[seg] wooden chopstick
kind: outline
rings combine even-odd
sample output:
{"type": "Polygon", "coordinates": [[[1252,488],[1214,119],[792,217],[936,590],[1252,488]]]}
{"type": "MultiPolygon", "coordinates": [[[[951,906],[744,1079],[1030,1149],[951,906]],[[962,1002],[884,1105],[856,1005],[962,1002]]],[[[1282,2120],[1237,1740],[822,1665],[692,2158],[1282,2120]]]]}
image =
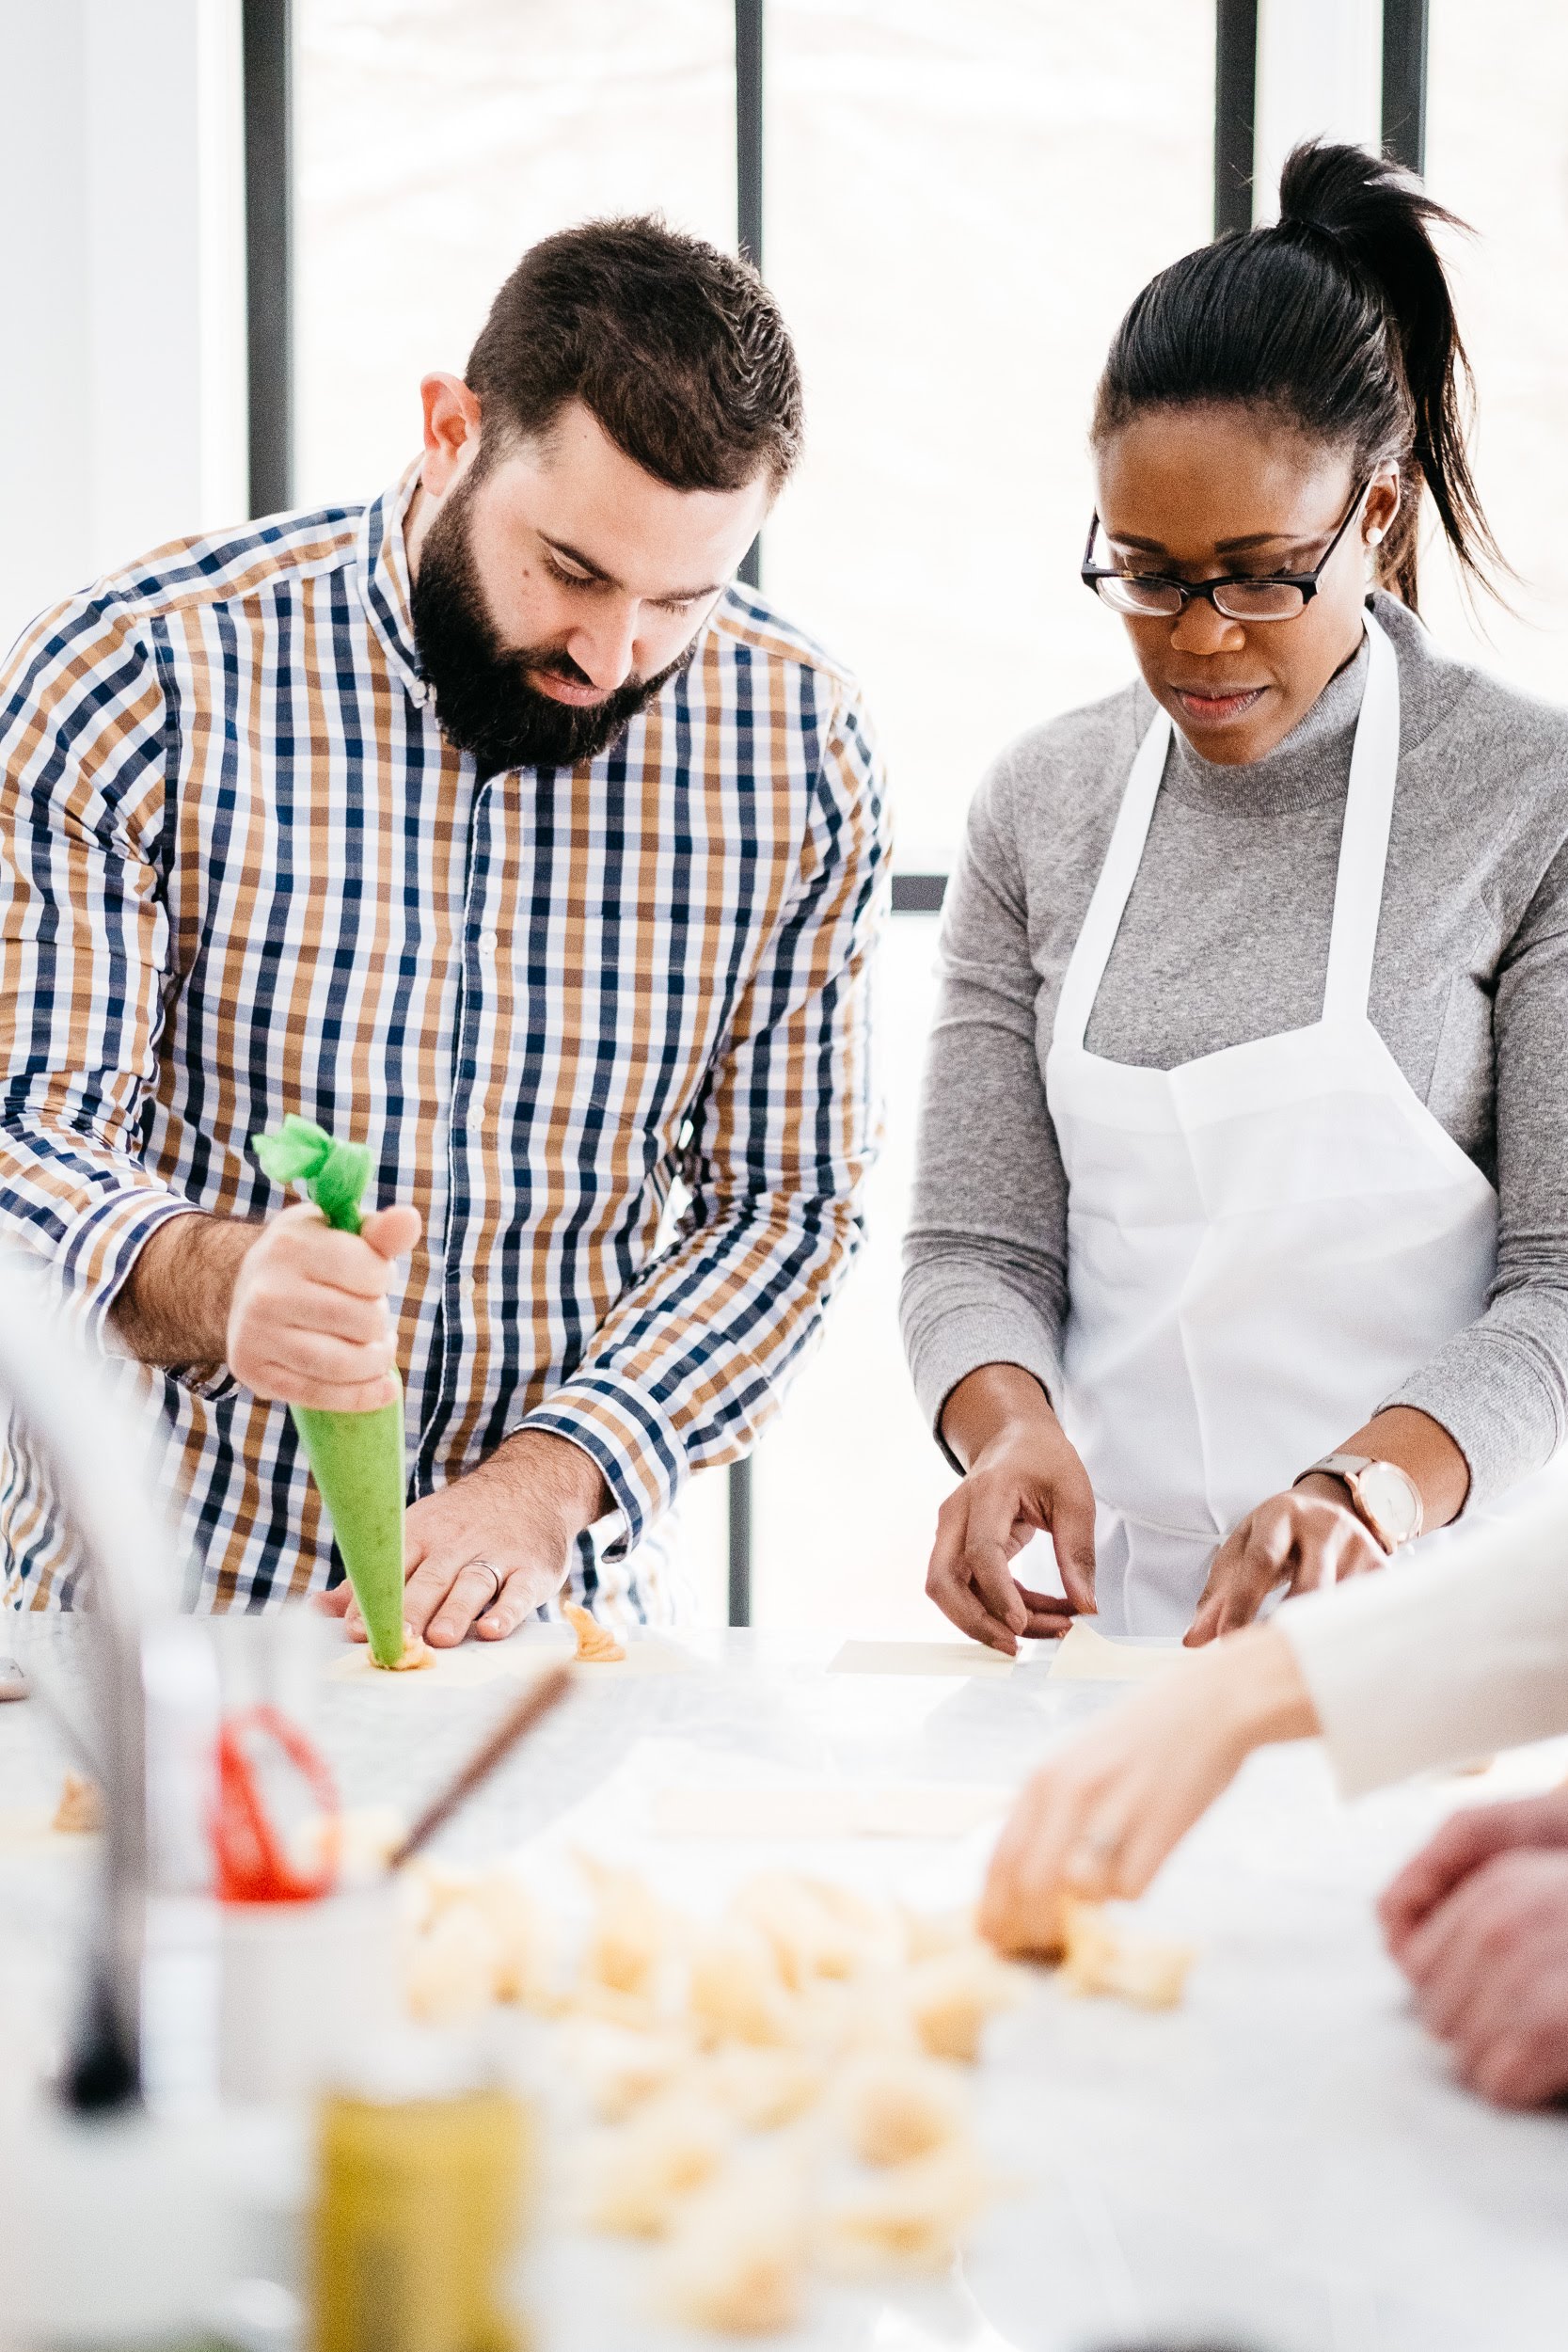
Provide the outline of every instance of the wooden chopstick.
{"type": "Polygon", "coordinates": [[[547,1669],[501,1719],[449,1785],[431,1801],[387,1861],[389,1871],[403,1867],[438,1831],[512,1751],[563,1697],[573,1677],[569,1665],[562,1664],[547,1669]]]}

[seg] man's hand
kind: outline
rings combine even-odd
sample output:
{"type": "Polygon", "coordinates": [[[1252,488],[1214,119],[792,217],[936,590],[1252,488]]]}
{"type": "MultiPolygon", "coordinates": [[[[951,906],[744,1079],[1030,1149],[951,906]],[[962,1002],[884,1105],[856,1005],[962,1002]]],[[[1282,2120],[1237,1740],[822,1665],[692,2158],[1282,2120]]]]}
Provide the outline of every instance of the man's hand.
{"type": "Polygon", "coordinates": [[[942,1414],[943,1435],[968,1469],[964,1480],[939,1510],[937,1537],[927,1571],[926,1593],[963,1632],[1011,1656],[1021,1638],[1058,1637],[1076,1614],[1094,1612],[1094,1499],[1087,1474],[1037,1382],[1017,1366],[982,1366],[957,1386],[942,1414]],[[1022,1585],[1011,1573],[1011,1561],[1038,1530],[1052,1534],[1066,1598],[1022,1585]]]}
{"type": "Polygon", "coordinates": [[[396,1330],[387,1302],[398,1257],[412,1248],[421,1229],[418,1212],[407,1206],[389,1207],[365,1217],[358,1236],[334,1230],[311,1203],[289,1206],[261,1229],[239,1263],[227,1320],[225,1358],[234,1377],[260,1396],[316,1409],[358,1413],[394,1402],[401,1392],[395,1371],[396,1330]]]}
{"type": "MultiPolygon", "coordinates": [[[[405,1619],[433,1647],[456,1646],[472,1629],[485,1639],[501,1640],[559,1592],[569,1571],[577,1535],[612,1506],[598,1467],[584,1451],[553,1434],[525,1430],[509,1438],[480,1468],[411,1506],[406,1518],[405,1619]]],[[[366,1639],[361,1615],[346,1582],[319,1598],[325,1613],[344,1616],[352,1639],[366,1639]]]]}
{"type": "Polygon", "coordinates": [[[1470,1876],[1496,1857],[1519,1849],[1568,1850],[1568,1791],[1567,1788],[1531,1798],[1461,1811],[1449,1819],[1422,1850],[1401,1870],[1379,1901],[1379,1915],[1391,1956],[1402,1966],[1416,1933],[1470,1876]]]}
{"type": "Polygon", "coordinates": [[[1225,1788],[1250,1750],[1264,1741],[1310,1736],[1318,1723],[1291,1644],[1276,1628],[1259,1626],[1177,1670],[1162,1684],[1127,1700],[1090,1729],[1064,1743],[1021,1792],[992,1858],[979,1913],[980,1930],[1006,1953],[1049,1953],[1058,1934],[1063,1896],[1131,1899],[1142,1893],[1174,1846],[1225,1788]]]}
{"type": "Polygon", "coordinates": [[[1185,1644],[1197,1647],[1253,1621],[1269,1594],[1281,1586],[1288,1595],[1311,1591],[1383,1566],[1387,1556],[1351,1506],[1345,1488],[1335,1478],[1313,1474],[1285,1493],[1272,1497],[1245,1516],[1216,1551],[1185,1644]]]}
{"type": "Polygon", "coordinates": [[[1406,1940],[1401,1961],[1415,1989],[1417,2010],[1430,2031],[1451,2048],[1457,2073],[1471,2089],[1499,2104],[1519,2108],[1536,2106],[1568,2092],[1568,1851],[1518,1849],[1497,1853],[1469,1873],[1406,1940]]]}

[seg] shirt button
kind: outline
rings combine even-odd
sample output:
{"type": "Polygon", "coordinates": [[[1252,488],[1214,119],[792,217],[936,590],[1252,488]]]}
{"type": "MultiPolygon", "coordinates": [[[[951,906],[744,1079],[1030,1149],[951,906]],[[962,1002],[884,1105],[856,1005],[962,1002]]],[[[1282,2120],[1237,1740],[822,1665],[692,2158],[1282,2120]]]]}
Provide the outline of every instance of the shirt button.
{"type": "Polygon", "coordinates": [[[487,961],[494,959],[498,946],[498,933],[493,930],[486,929],[478,934],[476,945],[481,959],[487,961]]]}

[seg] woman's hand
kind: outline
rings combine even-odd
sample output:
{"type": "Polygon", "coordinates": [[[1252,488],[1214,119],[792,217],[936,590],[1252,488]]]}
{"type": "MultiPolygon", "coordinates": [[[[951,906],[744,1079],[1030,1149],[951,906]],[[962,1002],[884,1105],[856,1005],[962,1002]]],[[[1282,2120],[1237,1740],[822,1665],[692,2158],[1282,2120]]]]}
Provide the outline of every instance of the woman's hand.
{"type": "Polygon", "coordinates": [[[1185,1644],[1196,1648],[1253,1621],[1270,1593],[1282,1586],[1288,1595],[1310,1591],[1382,1566],[1387,1556],[1352,1507],[1345,1487],[1338,1479],[1313,1474],[1284,1494],[1273,1496],[1245,1516],[1216,1551],[1185,1644]]]}
{"type": "Polygon", "coordinates": [[[939,1512],[938,1532],[927,1576],[927,1593],[963,1632],[1011,1656],[1020,1639],[1060,1636],[1076,1614],[1094,1611],[1094,1497],[1086,1473],[1037,1381],[1016,1366],[990,1364],[971,1375],[955,1389],[942,1414],[942,1433],[968,1473],[939,1512]],[[1015,1580],[1009,1564],[1037,1530],[1051,1532],[1067,1598],[1033,1590],[1015,1580]]]}
{"type": "MultiPolygon", "coordinates": [[[[1186,1642],[1196,1647],[1252,1620],[1270,1592],[1280,1586],[1293,1595],[1383,1566],[1387,1556],[1351,1506],[1348,1491],[1338,1479],[1312,1472],[1286,1493],[1263,1502],[1242,1520],[1217,1550],[1186,1642]]],[[[1423,1527],[1429,1532],[1448,1525],[1463,1507],[1469,1486],[1469,1466],[1461,1449],[1443,1425],[1414,1406],[1389,1406],[1340,1443],[1336,1452],[1394,1463],[1410,1478],[1421,1499],[1423,1527]]]]}
{"type": "Polygon", "coordinates": [[[1142,1893],[1174,1846],[1228,1784],[1250,1750],[1268,1741],[1310,1736],[1320,1727],[1291,1644],[1279,1629],[1269,1625],[1242,1633],[1201,1659],[1175,1665],[1168,1679],[1125,1702],[1085,1733],[1066,1743],[1029,1782],[1017,1801],[991,1861],[979,1915],[980,1929],[1004,1953],[1049,1955],[1058,1947],[1063,1896],[1130,1899],[1142,1893]]]}

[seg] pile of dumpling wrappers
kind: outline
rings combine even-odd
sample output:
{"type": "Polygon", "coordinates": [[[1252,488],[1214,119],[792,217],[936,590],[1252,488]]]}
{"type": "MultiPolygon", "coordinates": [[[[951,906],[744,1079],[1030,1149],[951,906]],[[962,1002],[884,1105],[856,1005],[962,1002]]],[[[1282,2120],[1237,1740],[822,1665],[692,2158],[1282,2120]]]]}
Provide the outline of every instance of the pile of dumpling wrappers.
{"type": "MultiPolygon", "coordinates": [[[[1022,1998],[1031,1972],[997,1959],[965,1915],[929,1917],[823,1880],[775,1873],[752,1880],[715,1921],[674,1911],[636,1873],[578,1855],[590,1896],[586,1931],[567,1938],[559,1917],[509,1869],[463,1874],[427,1867],[417,1873],[407,1996],[415,2016],[436,2024],[470,2016],[493,2000],[513,2003],[552,2021],[549,2039],[576,2126],[567,2133],[561,2184],[577,2227],[658,2242],[649,2296],[657,2315],[701,2329],[760,2336],[795,2324],[812,2271],[843,2278],[948,2266],[979,2213],[1008,2185],[986,2164],[975,2138],[969,2082],[988,2020],[1022,1998]]],[[[1079,1991],[1115,1993],[1155,2008],[1179,2000],[1189,1954],[1178,1947],[1128,1947],[1101,1914],[1082,1905],[1065,1926],[1064,1978],[1079,1991]]]]}

